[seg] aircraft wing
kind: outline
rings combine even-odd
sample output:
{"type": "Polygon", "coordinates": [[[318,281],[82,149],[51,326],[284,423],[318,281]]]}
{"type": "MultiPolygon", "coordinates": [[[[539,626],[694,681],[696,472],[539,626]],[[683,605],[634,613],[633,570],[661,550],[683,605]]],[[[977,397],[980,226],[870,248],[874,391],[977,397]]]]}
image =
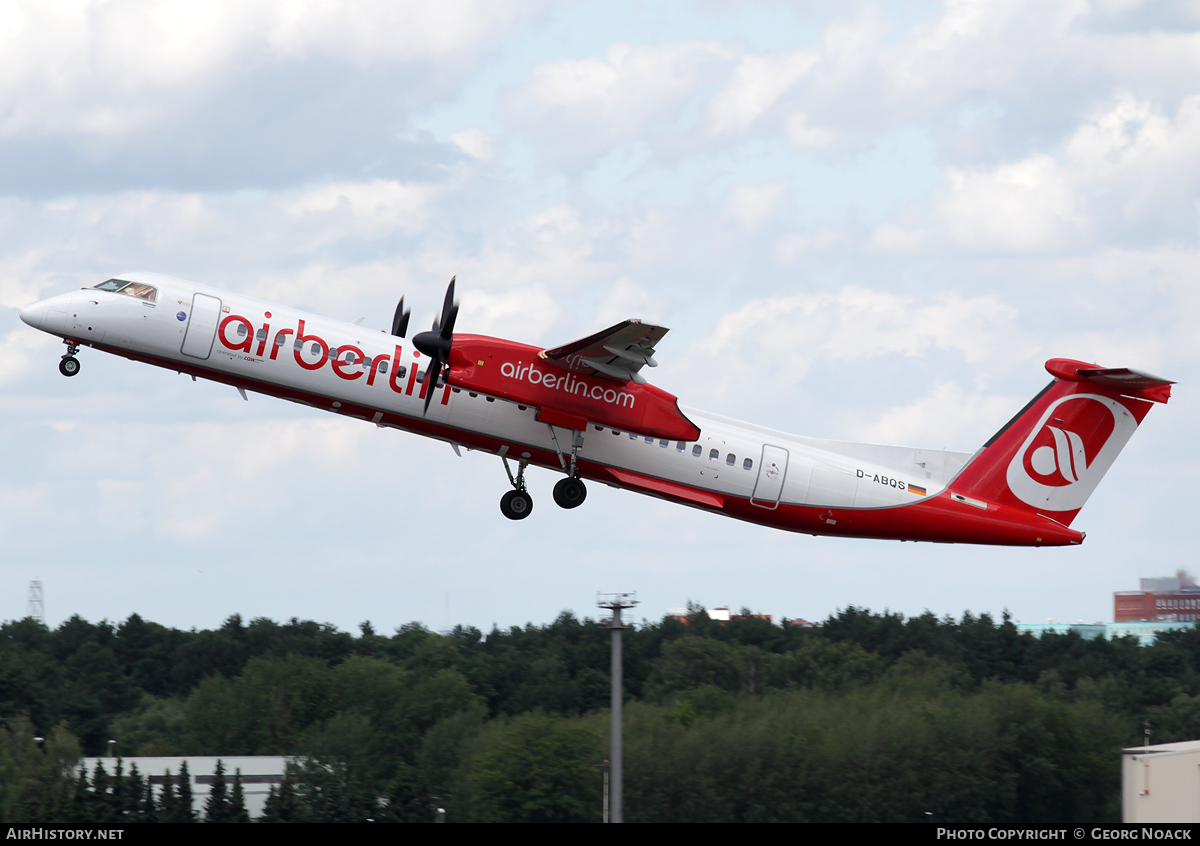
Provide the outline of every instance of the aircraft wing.
{"type": "Polygon", "coordinates": [[[541,351],[538,356],[549,363],[597,377],[645,384],[646,380],[638,373],[643,366],[658,366],[653,356],[655,346],[669,330],[666,328],[631,319],[624,321],[598,333],[562,346],[541,351]]]}

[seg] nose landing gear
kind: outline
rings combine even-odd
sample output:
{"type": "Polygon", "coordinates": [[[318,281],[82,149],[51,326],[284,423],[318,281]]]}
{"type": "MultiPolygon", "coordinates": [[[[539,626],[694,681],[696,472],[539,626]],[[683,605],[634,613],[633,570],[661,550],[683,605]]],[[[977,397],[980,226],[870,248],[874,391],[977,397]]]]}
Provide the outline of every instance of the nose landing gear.
{"type": "Polygon", "coordinates": [[[501,499],[500,508],[503,515],[509,519],[514,520],[524,519],[532,511],[533,505],[532,497],[524,490],[513,490],[506,493],[501,499]]]}
{"type": "Polygon", "coordinates": [[[67,352],[62,357],[59,366],[60,373],[67,377],[73,377],[80,371],[80,362],[75,356],[78,350],[78,345],[70,341],[66,341],[67,347],[67,352]]]}
{"type": "Polygon", "coordinates": [[[510,481],[515,489],[503,495],[500,504],[500,508],[503,515],[510,520],[517,520],[524,519],[533,510],[533,500],[527,491],[523,473],[529,462],[523,458],[518,461],[518,469],[517,476],[513,476],[506,457],[507,447],[501,450],[501,458],[510,481]]]}

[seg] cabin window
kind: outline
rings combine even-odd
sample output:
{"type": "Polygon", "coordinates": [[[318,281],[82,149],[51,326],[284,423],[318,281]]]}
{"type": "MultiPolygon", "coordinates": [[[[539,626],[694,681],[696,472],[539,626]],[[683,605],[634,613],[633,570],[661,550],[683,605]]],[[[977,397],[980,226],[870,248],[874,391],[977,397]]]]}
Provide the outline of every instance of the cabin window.
{"type": "Polygon", "coordinates": [[[665,449],[668,445],[670,443],[666,440],[660,440],[659,445],[665,449]]]}
{"type": "Polygon", "coordinates": [[[320,355],[320,345],[314,341],[310,349],[310,354],[315,355],[320,355]]]}
{"type": "Polygon", "coordinates": [[[692,451],[692,455],[696,457],[700,456],[702,452],[702,447],[698,444],[694,444],[692,451]]]}
{"type": "Polygon", "coordinates": [[[685,448],[685,442],[679,441],[676,446],[677,451],[682,453],[685,448]]]}
{"type": "Polygon", "coordinates": [[[729,453],[726,458],[726,464],[731,467],[735,465],[736,459],[735,454],[729,453]]]}
{"type": "Polygon", "coordinates": [[[655,439],[651,436],[647,436],[644,441],[648,444],[653,444],[655,439]]]}
{"type": "Polygon", "coordinates": [[[605,428],[601,426],[596,426],[594,427],[597,432],[602,432],[605,428]]]}
{"type": "Polygon", "coordinates": [[[256,340],[262,341],[266,339],[267,335],[267,330],[264,328],[259,328],[256,333],[256,340]]]}
{"type": "Polygon", "coordinates": [[[637,440],[639,436],[635,433],[629,433],[629,438],[632,440],[637,440]]]}
{"type": "Polygon", "coordinates": [[[282,346],[285,342],[285,337],[281,331],[276,337],[274,342],[274,346],[278,347],[282,346]]]}
{"type": "Polygon", "coordinates": [[[116,279],[110,279],[95,286],[95,289],[119,293],[147,301],[152,303],[157,301],[157,289],[153,286],[142,283],[116,279]]]}
{"type": "Polygon", "coordinates": [[[616,430],[612,430],[612,434],[615,436],[619,436],[621,434],[620,431],[616,430]]]}
{"type": "Polygon", "coordinates": [[[719,450],[715,448],[710,450],[709,456],[709,460],[714,460],[714,461],[719,459],[719,450]]]}
{"type": "Polygon", "coordinates": [[[236,332],[238,336],[245,336],[247,333],[247,326],[243,323],[238,323],[236,332]]]}
{"type": "Polygon", "coordinates": [[[743,468],[746,470],[751,470],[753,466],[753,460],[750,458],[746,458],[743,463],[743,468]]]}

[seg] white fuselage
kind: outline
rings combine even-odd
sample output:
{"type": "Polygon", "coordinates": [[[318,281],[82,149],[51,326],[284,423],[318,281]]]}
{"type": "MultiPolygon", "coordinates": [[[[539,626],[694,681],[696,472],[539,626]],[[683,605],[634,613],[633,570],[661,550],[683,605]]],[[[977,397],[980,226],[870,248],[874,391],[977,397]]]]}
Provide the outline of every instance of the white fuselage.
{"type": "MultiPolygon", "coordinates": [[[[125,356],[389,426],[561,470],[558,451],[569,449],[570,433],[558,429],[558,450],[546,424],[535,419],[536,409],[442,385],[424,414],[422,356],[403,338],[156,274],[138,273],[120,277],[155,286],[155,301],[89,288],[43,301],[22,311],[23,320],[44,331],[125,356]]],[[[865,509],[890,508],[934,498],[969,458],[968,454],[818,440],[789,435],[688,408],[681,409],[702,432],[697,442],[664,441],[589,423],[579,455],[581,463],[612,468],[700,492],[745,500],[767,512],[784,505],[865,509]]],[[[653,486],[617,484],[654,494],[653,486]]],[[[691,502],[705,508],[703,495],[691,502]]]]}

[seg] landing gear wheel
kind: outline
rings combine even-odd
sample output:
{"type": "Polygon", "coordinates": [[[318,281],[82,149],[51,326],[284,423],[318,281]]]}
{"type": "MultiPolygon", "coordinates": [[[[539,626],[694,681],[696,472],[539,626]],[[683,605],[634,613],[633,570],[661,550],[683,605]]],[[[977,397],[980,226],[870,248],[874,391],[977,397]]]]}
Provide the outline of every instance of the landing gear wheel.
{"type": "Polygon", "coordinates": [[[516,520],[525,519],[533,509],[533,499],[526,491],[514,490],[508,492],[501,498],[500,507],[502,514],[509,519],[516,520]]]}
{"type": "Polygon", "coordinates": [[[568,477],[563,479],[556,483],[553,489],[553,496],[556,504],[563,508],[568,509],[574,508],[582,504],[586,498],[587,492],[585,484],[580,479],[568,477]]]}
{"type": "Polygon", "coordinates": [[[63,357],[60,362],[59,367],[60,373],[67,377],[73,377],[80,371],[80,362],[75,358],[69,355],[63,357]]]}

